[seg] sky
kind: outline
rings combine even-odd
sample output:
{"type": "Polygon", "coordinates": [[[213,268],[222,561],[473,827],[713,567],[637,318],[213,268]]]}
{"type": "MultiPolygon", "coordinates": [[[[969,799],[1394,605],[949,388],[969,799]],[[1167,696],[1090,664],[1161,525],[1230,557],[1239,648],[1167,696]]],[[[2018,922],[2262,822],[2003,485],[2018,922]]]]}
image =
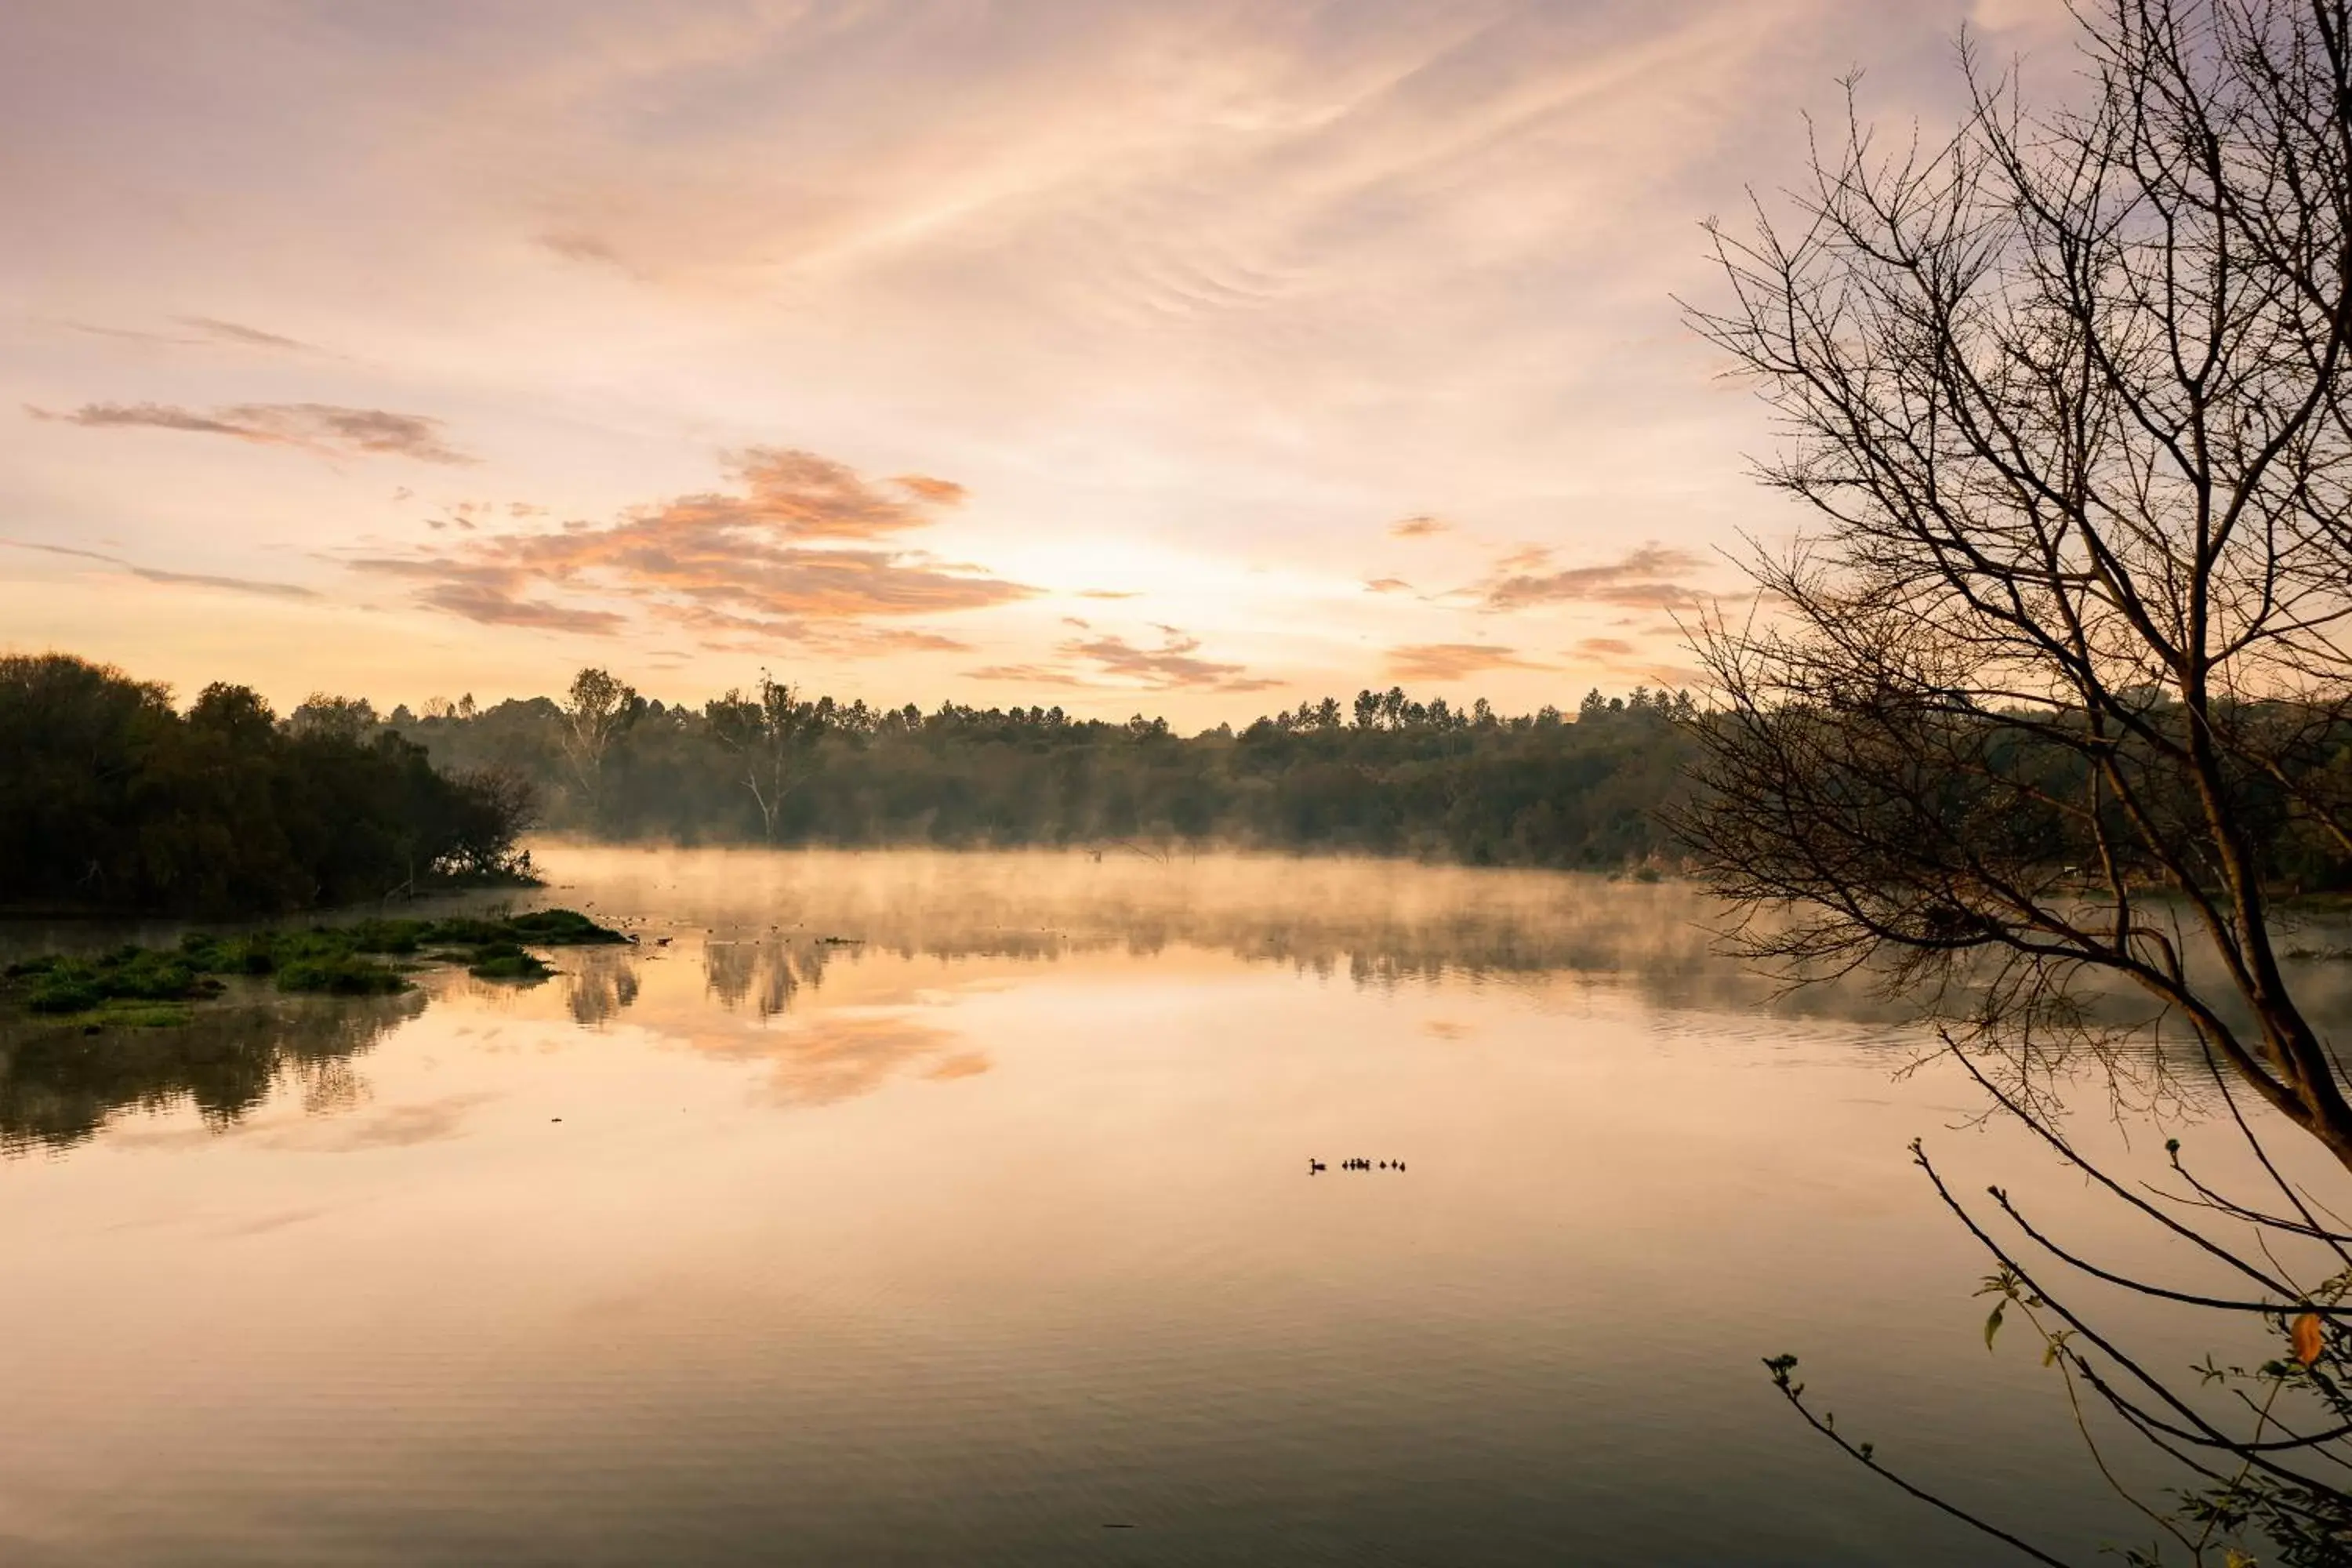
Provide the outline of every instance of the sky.
{"type": "Polygon", "coordinates": [[[249,683],[284,708],[318,690],[393,703],[554,693],[589,664],[674,702],[774,676],[847,701],[1043,705],[1205,727],[1372,685],[1517,710],[1690,677],[1675,622],[1738,587],[1740,540],[1784,538],[1801,521],[1748,476],[1773,437],[1760,406],[1680,320],[1712,288],[1701,225],[1799,175],[1808,113],[1838,112],[1841,76],[1861,68],[1865,109],[1901,130],[1949,118],[1962,25],[2042,81],[2071,69],[2060,0],[862,0],[727,4],[399,0],[22,0],[0,16],[0,651],[73,651],[193,694],[214,679],[249,683]]]}

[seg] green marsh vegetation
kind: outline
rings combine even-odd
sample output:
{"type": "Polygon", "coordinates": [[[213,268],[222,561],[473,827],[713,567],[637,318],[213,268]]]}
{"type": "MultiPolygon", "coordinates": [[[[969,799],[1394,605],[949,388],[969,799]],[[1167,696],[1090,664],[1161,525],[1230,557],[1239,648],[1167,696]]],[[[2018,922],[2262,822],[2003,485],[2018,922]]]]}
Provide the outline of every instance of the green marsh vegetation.
{"type": "Polygon", "coordinates": [[[481,980],[536,981],[554,973],[531,949],[623,943],[628,939],[575,911],[555,909],[505,915],[363,920],[347,924],[222,935],[193,931],[172,948],[123,947],[91,955],[45,954],[16,963],[0,974],[0,1000],[40,1016],[68,1016],[92,1026],[170,1026],[189,1022],[194,1004],[223,996],[236,977],[267,983],[279,994],[359,996],[392,994],[410,989],[409,973],[429,964],[458,964],[481,980]]]}

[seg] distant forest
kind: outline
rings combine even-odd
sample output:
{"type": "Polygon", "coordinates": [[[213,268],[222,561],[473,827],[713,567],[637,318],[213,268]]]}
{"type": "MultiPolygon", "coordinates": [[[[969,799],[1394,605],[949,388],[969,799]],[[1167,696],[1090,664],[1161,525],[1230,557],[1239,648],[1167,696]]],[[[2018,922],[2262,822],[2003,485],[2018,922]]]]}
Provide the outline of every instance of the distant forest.
{"type": "Polygon", "coordinates": [[[528,878],[520,836],[530,826],[618,841],[999,847],[1126,844],[1147,853],[1216,842],[1252,847],[1413,856],[1473,864],[1629,869],[1669,859],[1654,811],[1679,798],[1690,753],[1690,699],[1638,689],[1626,699],[1590,694],[1573,718],[1550,708],[1518,717],[1373,690],[1185,737],[1160,719],[1077,720],[1059,709],[880,708],[803,696],[772,679],[688,707],[648,700],[604,670],[583,670],[562,699],[429,704],[424,715],[321,693],[281,716],[249,688],[215,683],[178,709],[167,689],[68,655],[0,658],[0,910],[100,909],[226,913],[323,907],[454,885],[528,878]]]}
{"type": "Polygon", "coordinates": [[[1572,716],[1552,709],[1505,717],[1482,700],[1464,709],[1391,689],[1313,702],[1250,723],[1180,736],[1162,719],[1078,720],[1055,708],[878,708],[804,696],[772,680],[691,707],[647,700],[605,671],[583,670],[565,695],[475,708],[471,700],[348,715],[344,729],[385,727],[425,747],[445,770],[516,776],[534,786],[547,828],[621,841],[972,847],[1129,843],[1144,848],[1216,841],[1250,847],[1412,856],[1473,864],[1614,868],[1650,865],[1669,854],[1652,813],[1683,790],[1690,698],[1641,689],[1616,699],[1591,693],[1572,716]]]}
{"type": "MultiPolygon", "coordinates": [[[[436,887],[527,879],[526,828],[625,842],[974,847],[1121,844],[1150,855],[1202,846],[1412,857],[1468,864],[1661,872],[1681,867],[1688,848],[1671,827],[1724,723],[1681,694],[1643,690],[1521,715],[1370,689],[1185,737],[1160,719],[1076,720],[1057,708],[882,707],[805,696],[772,679],[690,706],[647,700],[606,670],[583,669],[564,694],[478,707],[468,699],[379,713],[367,700],[317,694],[281,717],[248,688],[215,683],[177,709],[166,689],[66,655],[0,658],[0,908],[259,912],[348,903],[436,887]]],[[[2352,790],[2352,731],[2334,710],[2273,704],[2233,710],[2237,720],[2300,734],[2288,775],[2236,777],[2266,877],[2285,890],[2352,889],[2352,855],[2313,829],[2298,800],[2352,790]]],[[[2032,813],[1981,801],[1980,769],[1888,758],[1890,781],[1933,764],[1938,800],[1981,815],[1971,845],[2003,844],[2063,880],[2097,858],[2061,802],[2084,787],[2065,756],[1995,714],[1963,722],[1948,740],[2043,757],[2050,805],[2032,813]]]]}

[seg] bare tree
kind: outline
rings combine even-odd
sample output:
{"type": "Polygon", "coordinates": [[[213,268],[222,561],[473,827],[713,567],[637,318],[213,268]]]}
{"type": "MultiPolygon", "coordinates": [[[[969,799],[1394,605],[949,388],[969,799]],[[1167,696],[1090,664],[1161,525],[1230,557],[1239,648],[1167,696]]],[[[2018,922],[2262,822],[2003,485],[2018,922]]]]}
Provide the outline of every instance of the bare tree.
{"type": "Polygon", "coordinates": [[[740,757],[745,784],[760,810],[765,839],[774,842],[780,813],[786,798],[806,780],[808,763],[834,710],[830,698],[814,703],[801,700],[794,689],[763,671],[754,693],[748,696],[737,688],[706,704],[705,715],[715,736],[740,757]]]}
{"type": "MultiPolygon", "coordinates": [[[[2352,341],[2352,19],[2346,0],[2101,0],[2080,12],[2085,91],[2079,106],[2035,117],[1962,39],[1973,110],[1948,142],[1883,141],[1853,106],[1781,215],[1761,205],[1743,235],[1711,226],[1727,298],[1690,319],[1756,381],[1778,417],[1780,450],[1760,477],[1813,510],[1818,530],[1783,555],[1756,554],[1759,609],[1696,627],[1718,709],[1699,725],[1704,794],[1680,824],[1720,891],[1750,914],[1738,938],[1750,956],[1805,973],[1868,963],[1946,1011],[1948,1040],[2004,1108],[2072,1159],[2042,1068],[2122,1042],[2087,993],[2120,985],[2190,1039],[2266,1171],[2264,1139],[2305,1133],[2352,1171],[2352,1114],[2344,1067],[2283,965],[2276,897],[2314,867],[2340,873],[2352,851],[2352,447],[2344,361],[2352,341]]],[[[2053,1364],[2199,1478],[2179,1505],[2150,1512],[2196,1562],[2264,1536],[2292,1562],[2352,1562],[2345,1349],[2346,1238],[2285,1176],[2271,1208],[2192,1186],[2176,1194],[2201,1219],[2252,1229],[2221,1240],[2098,1172],[2116,1196],[2240,1271],[2250,1289],[2228,1301],[2100,1277],[2290,1335],[2290,1355],[2255,1369],[2252,1425],[2218,1420],[2058,1304],[2043,1272],[2079,1261],[1995,1201],[2028,1240],[1997,1241],[1966,1204],[1944,1196],[1999,1258],[1993,1292],[2045,1322],[2053,1364]],[[2258,1246],[2284,1239],[2319,1249],[2313,1271],[2292,1273],[2258,1246]],[[2306,1400],[2316,1425],[2280,1424],[2280,1395],[2306,1400]]]]}
{"type": "Polygon", "coordinates": [[[644,704],[635,689],[599,668],[585,668],[579,671],[570,687],[564,707],[562,742],[567,760],[587,798],[591,818],[601,818],[604,802],[603,779],[604,761],[614,743],[641,712],[644,704]]]}

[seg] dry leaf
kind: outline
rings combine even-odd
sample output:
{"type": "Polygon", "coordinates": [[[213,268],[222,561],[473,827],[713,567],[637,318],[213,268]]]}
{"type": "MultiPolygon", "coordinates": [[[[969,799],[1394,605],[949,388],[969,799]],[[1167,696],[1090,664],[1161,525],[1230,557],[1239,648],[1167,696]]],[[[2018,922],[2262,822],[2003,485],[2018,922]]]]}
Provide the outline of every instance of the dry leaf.
{"type": "Polygon", "coordinates": [[[2306,1367],[2314,1365],[2321,1356],[2324,1347],[2323,1321],[2315,1312],[2305,1311],[2294,1320],[2291,1331],[2294,1351],[2297,1359],[2306,1367]]]}

